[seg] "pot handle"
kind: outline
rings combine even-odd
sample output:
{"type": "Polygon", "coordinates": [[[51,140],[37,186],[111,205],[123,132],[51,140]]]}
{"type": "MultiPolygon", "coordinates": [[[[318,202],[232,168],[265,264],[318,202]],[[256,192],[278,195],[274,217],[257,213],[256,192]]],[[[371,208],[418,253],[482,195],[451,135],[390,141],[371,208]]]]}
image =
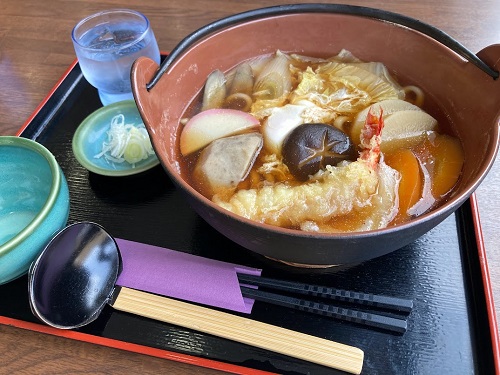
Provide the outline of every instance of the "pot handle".
{"type": "Polygon", "coordinates": [[[500,67],[500,44],[496,44],[485,47],[481,51],[477,53],[478,58],[485,62],[485,63],[489,65],[494,69],[498,70],[500,67]]]}
{"type": "Polygon", "coordinates": [[[155,61],[147,57],[139,57],[133,64],[131,70],[131,78],[132,90],[136,104],[142,117],[146,124],[159,124],[160,122],[158,117],[161,116],[161,105],[153,100],[153,95],[150,94],[146,84],[157,74],[159,66],[155,61]]]}
{"type": "Polygon", "coordinates": [[[435,27],[407,16],[383,10],[365,7],[340,4],[292,4],[290,5],[282,5],[252,10],[226,17],[211,23],[197,30],[186,37],[173,49],[169,55],[162,63],[152,78],[146,86],[147,90],[151,90],[156,84],[163,74],[178,57],[194,43],[222,29],[241,23],[250,21],[261,18],[286,15],[286,14],[305,13],[333,13],[354,15],[386,21],[401,25],[420,32],[432,38],[446,46],[465,59],[476,66],[494,79],[499,78],[499,71],[492,68],[480,58],[450,36],[435,27]]]}

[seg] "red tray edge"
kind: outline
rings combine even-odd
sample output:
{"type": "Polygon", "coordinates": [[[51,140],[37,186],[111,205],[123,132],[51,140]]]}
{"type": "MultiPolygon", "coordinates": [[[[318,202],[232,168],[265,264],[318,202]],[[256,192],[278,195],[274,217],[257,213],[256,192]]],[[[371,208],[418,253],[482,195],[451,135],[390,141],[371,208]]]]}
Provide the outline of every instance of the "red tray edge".
{"type": "Polygon", "coordinates": [[[106,338],[80,332],[68,330],[63,330],[44,325],[33,323],[11,318],[0,316],[0,323],[9,326],[71,339],[75,340],[123,350],[188,364],[223,371],[230,373],[244,375],[256,374],[257,375],[272,375],[272,373],[208,359],[174,352],[126,342],[118,340],[106,338]]]}
{"type": "Polygon", "coordinates": [[[495,373],[500,375],[500,366],[499,362],[500,356],[500,343],[498,331],[498,324],[497,320],[489,271],[486,252],[482,230],[476,195],[473,193],[469,199],[472,211],[474,228],[477,244],[479,260],[481,265],[481,273],[486,300],[492,347],[494,357],[495,373]]]}

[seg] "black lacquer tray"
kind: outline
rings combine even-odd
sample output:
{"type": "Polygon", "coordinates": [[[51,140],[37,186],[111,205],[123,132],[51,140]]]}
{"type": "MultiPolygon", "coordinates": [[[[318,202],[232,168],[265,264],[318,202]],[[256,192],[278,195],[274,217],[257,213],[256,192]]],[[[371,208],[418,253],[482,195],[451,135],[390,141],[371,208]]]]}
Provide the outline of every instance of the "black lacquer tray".
{"type": "MultiPolygon", "coordinates": [[[[210,227],[186,204],[160,166],[138,175],[125,177],[105,177],[91,173],[79,165],[72,152],[71,140],[75,130],[85,117],[101,106],[96,90],[88,84],[82,76],[79,66],[75,62],[18,134],[36,140],[52,151],[62,168],[69,183],[71,202],[69,223],[87,220],[101,224],[115,237],[151,244],[220,260],[261,268],[264,276],[295,280],[346,289],[390,295],[413,299],[414,308],[408,320],[408,331],[402,335],[396,335],[297,311],[257,302],[250,318],[358,347],[365,352],[363,374],[492,374],[498,370],[498,340],[488,275],[473,196],[453,215],[427,234],[411,244],[390,254],[359,265],[316,270],[293,268],[262,258],[229,241],[210,227]]],[[[237,373],[273,372],[283,374],[332,374],[341,372],[223,339],[120,312],[107,308],[94,323],[74,331],[57,330],[39,323],[29,309],[26,276],[0,287],[0,323],[58,335],[237,373]]]]}

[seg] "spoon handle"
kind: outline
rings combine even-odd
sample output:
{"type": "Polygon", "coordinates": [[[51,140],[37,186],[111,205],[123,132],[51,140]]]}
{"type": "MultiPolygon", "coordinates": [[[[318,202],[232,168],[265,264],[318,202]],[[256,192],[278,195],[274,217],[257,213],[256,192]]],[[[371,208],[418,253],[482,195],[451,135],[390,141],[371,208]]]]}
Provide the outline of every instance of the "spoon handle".
{"type": "Polygon", "coordinates": [[[275,352],[340,370],[355,374],[360,374],[363,364],[364,353],[361,349],[313,336],[264,323],[247,318],[192,304],[124,287],[117,288],[111,306],[118,310],[195,330],[275,352]]]}

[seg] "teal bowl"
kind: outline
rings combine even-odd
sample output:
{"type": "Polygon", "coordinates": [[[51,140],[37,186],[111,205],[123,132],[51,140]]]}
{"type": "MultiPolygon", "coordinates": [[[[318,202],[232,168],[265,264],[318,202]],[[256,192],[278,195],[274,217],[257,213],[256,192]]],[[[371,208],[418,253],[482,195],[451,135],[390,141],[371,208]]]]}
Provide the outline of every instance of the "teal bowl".
{"type": "Polygon", "coordinates": [[[49,150],[35,141],[20,137],[10,136],[0,136],[0,169],[1,173],[0,186],[0,286],[26,274],[32,262],[42,251],[55,234],[67,225],[70,205],[69,200],[69,191],[66,179],[55,158],[49,150]]]}

